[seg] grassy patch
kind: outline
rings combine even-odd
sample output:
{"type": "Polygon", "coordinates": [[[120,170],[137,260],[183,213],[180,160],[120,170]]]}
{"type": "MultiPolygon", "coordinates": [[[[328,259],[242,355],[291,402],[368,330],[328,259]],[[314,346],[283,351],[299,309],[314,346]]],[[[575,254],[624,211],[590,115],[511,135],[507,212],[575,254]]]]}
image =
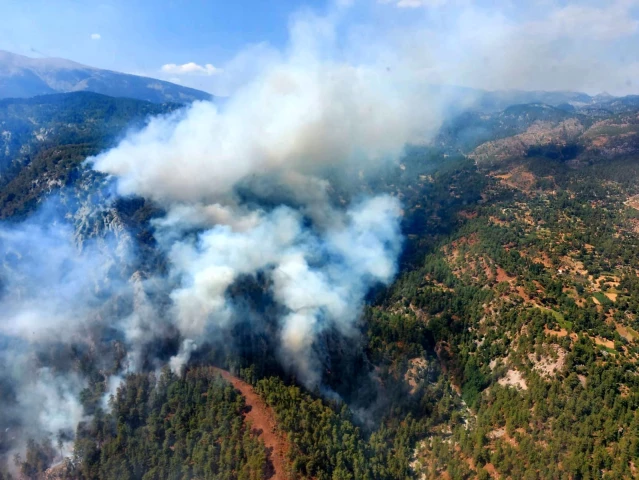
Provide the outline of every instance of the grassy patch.
{"type": "Polygon", "coordinates": [[[623,329],[625,329],[629,336],[632,337],[633,340],[635,340],[639,338],[639,333],[629,326],[625,325],[622,325],[623,329]]]}
{"type": "Polygon", "coordinates": [[[573,323],[565,319],[564,315],[557,311],[544,307],[537,307],[545,312],[552,314],[555,319],[560,327],[565,329],[569,331],[572,330],[573,323]]]}
{"type": "Polygon", "coordinates": [[[598,343],[597,347],[598,346],[600,350],[605,351],[609,353],[614,355],[618,355],[619,353],[619,352],[612,348],[603,345],[599,345],[598,343]]]}
{"type": "Polygon", "coordinates": [[[601,305],[611,305],[612,301],[602,292],[595,292],[594,294],[593,292],[593,297],[597,299],[601,305]]]}

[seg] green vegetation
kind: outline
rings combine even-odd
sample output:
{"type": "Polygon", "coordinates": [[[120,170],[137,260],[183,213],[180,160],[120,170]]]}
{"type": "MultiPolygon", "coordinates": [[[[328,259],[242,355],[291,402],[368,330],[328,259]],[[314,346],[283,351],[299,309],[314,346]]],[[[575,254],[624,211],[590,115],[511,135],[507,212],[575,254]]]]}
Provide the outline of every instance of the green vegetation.
{"type": "MultiPolygon", "coordinates": [[[[200,351],[197,363],[222,365],[239,371],[276,414],[279,429],[288,437],[291,474],[298,479],[403,479],[421,475],[425,478],[617,479],[639,477],[639,277],[639,201],[639,161],[633,152],[602,161],[581,145],[563,144],[527,149],[521,157],[481,164],[431,148],[410,148],[401,168],[361,182],[361,191],[385,191],[402,198],[406,241],[399,278],[388,288],[375,291],[360,323],[364,340],[356,347],[332,336],[326,343],[330,367],[323,372],[324,391],[308,392],[278,367],[277,354],[265,339],[279,328],[264,321],[264,332],[253,332],[250,322],[234,326],[237,343],[260,346],[241,356],[224,346],[200,351]]],[[[74,457],[64,469],[69,478],[262,478],[268,473],[268,454],[243,419],[244,404],[241,395],[205,367],[194,367],[181,379],[164,370],[159,379],[143,374],[128,376],[107,413],[100,406],[106,375],[81,358],[74,358],[91,379],[82,401],[93,419],[78,428],[74,457]]],[[[69,143],[37,152],[0,190],[0,215],[14,217],[31,208],[48,189],[39,187],[40,178],[72,185],[81,159],[97,150],[96,142],[69,143]]],[[[444,131],[440,139],[452,151],[471,149],[486,133],[470,138],[463,132],[478,121],[488,122],[490,139],[522,132],[534,121],[561,121],[575,116],[569,110],[519,106],[483,119],[469,114],[444,131]]],[[[55,446],[31,441],[26,457],[17,462],[24,476],[35,478],[56,456],[55,446]]],[[[131,225],[145,224],[156,210],[139,198],[117,205],[131,225]]],[[[248,279],[229,292],[265,303],[263,289],[248,279]]],[[[593,120],[578,115],[584,126],[593,120]]],[[[151,232],[143,231],[150,245],[151,232]]]]}
{"type": "Polygon", "coordinates": [[[402,423],[391,428],[383,426],[366,440],[358,427],[354,427],[350,411],[345,405],[336,403],[328,405],[321,400],[301,391],[299,387],[285,385],[281,380],[272,377],[257,382],[257,390],[275,410],[280,428],[287,433],[291,446],[290,458],[294,474],[302,478],[314,478],[319,480],[340,479],[397,479],[410,478],[411,474],[410,464],[413,452],[412,446],[423,433],[426,423],[416,421],[409,415],[402,423]]]}
{"type": "Polygon", "coordinates": [[[432,425],[418,448],[419,472],[430,478],[439,478],[444,470],[453,478],[601,478],[632,478],[638,473],[633,466],[639,459],[639,381],[634,373],[639,356],[639,347],[633,334],[620,335],[637,325],[636,266],[639,262],[638,238],[624,202],[635,193],[637,173],[633,160],[625,159],[575,170],[546,159],[515,161],[487,174],[493,178],[483,192],[486,202],[465,209],[452,235],[443,236],[427,250],[421,266],[401,276],[376,310],[393,312],[386,322],[396,331],[411,330],[419,323],[415,337],[395,338],[385,330],[374,335],[369,344],[391,357],[396,377],[405,374],[407,361],[420,350],[405,340],[429,336],[452,384],[458,386],[468,408],[466,422],[447,421],[432,425]],[[501,179],[505,172],[521,169],[548,177],[547,187],[531,190],[528,183],[501,179]],[[615,303],[605,294],[618,293],[615,303]]]}
{"type": "Polygon", "coordinates": [[[89,156],[94,155],[115,143],[126,130],[142,126],[149,116],[169,113],[180,107],[176,104],[161,105],[125,98],[115,98],[87,92],[50,95],[26,99],[0,99],[0,128],[8,134],[0,136],[0,218],[22,216],[34,210],[37,203],[50,192],[74,184],[82,174],[81,164],[89,156]]]}
{"type": "MultiPolygon", "coordinates": [[[[403,273],[391,288],[381,292],[365,313],[366,353],[375,370],[358,372],[383,387],[365,403],[362,416],[355,416],[342,402],[322,400],[319,395],[286,383],[257,367],[243,372],[276,414],[279,428],[289,437],[291,470],[298,478],[411,478],[415,470],[427,478],[438,478],[445,472],[452,478],[629,478],[635,475],[633,463],[639,461],[639,381],[634,373],[639,352],[635,335],[621,336],[619,328],[636,329],[639,310],[639,279],[631,266],[639,263],[639,242],[623,203],[632,192],[621,184],[591,177],[592,169],[557,171],[553,165],[534,165],[537,172],[553,168],[552,195],[546,190],[520,191],[462,159],[441,167],[415,189],[405,191],[406,227],[417,233],[409,237],[403,273]],[[604,293],[619,292],[614,303],[604,293]],[[592,192],[602,201],[590,202],[592,192]],[[433,223],[425,228],[420,220],[433,223]]],[[[195,368],[182,380],[164,374],[159,383],[171,385],[162,397],[144,375],[130,377],[115,400],[112,414],[101,413],[79,429],[75,458],[68,471],[84,477],[171,478],[195,474],[209,478],[248,478],[264,466],[263,450],[241,422],[242,399],[218,379],[211,379],[195,368]],[[217,446],[216,439],[229,438],[228,449],[217,446]],[[199,421],[211,412],[209,423],[199,421]]],[[[327,381],[342,374],[338,365],[327,381]]]]}
{"type": "Polygon", "coordinates": [[[98,410],[90,423],[79,425],[74,457],[67,467],[67,477],[77,479],[176,479],[189,478],[259,480],[265,477],[268,470],[267,453],[262,442],[251,433],[250,425],[243,422],[242,413],[245,407],[243,397],[227,383],[209,369],[203,368],[189,371],[184,378],[177,378],[165,369],[157,380],[151,375],[129,375],[112,401],[112,412],[108,413],[98,410]]]}

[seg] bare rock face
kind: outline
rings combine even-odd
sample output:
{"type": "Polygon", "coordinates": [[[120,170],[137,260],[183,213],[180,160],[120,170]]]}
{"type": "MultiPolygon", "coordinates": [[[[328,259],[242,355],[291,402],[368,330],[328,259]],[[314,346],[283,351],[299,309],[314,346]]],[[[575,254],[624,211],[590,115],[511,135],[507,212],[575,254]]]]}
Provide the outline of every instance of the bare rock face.
{"type": "Polygon", "coordinates": [[[597,121],[588,127],[579,118],[571,118],[558,123],[550,122],[536,122],[523,133],[500,139],[483,143],[473,150],[468,156],[478,163],[491,162],[498,162],[513,158],[521,158],[539,153],[544,153],[544,149],[550,147],[560,153],[562,148],[574,147],[574,155],[568,159],[577,161],[597,159],[602,160],[607,160],[617,157],[639,153],[639,115],[635,113],[615,116],[597,121]]]}
{"type": "Polygon", "coordinates": [[[636,111],[611,117],[594,123],[583,135],[583,141],[587,151],[593,155],[597,155],[607,158],[612,158],[618,156],[633,154],[639,151],[639,115],[636,111]]]}
{"type": "Polygon", "coordinates": [[[532,147],[554,145],[564,146],[577,140],[585,130],[584,125],[575,117],[558,123],[540,121],[533,124],[523,133],[509,137],[484,143],[475,149],[469,156],[479,162],[490,160],[500,161],[509,158],[526,156],[532,147]]]}

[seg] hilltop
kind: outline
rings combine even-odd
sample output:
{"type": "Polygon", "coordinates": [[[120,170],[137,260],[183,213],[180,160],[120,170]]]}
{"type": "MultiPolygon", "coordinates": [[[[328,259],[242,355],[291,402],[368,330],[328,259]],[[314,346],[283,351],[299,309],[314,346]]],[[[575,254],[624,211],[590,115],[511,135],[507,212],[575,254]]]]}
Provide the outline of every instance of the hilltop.
{"type": "Polygon", "coordinates": [[[186,103],[196,100],[209,100],[213,97],[205,92],[156,79],[106,70],[84,65],[66,59],[52,58],[32,58],[5,51],[0,51],[0,98],[21,98],[56,93],[63,93],[83,91],[98,93],[115,97],[127,97],[157,103],[175,102],[186,103]]]}

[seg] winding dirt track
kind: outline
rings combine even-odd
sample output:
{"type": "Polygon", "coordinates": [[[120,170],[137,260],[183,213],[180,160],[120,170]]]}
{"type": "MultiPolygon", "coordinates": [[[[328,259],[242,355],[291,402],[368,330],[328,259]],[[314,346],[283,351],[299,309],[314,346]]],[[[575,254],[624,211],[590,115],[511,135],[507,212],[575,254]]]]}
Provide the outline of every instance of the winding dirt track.
{"type": "Polygon", "coordinates": [[[251,385],[230,374],[228,371],[213,367],[213,370],[218,373],[227,381],[233,385],[242,395],[248,408],[245,414],[245,419],[251,422],[253,430],[264,442],[272,468],[272,470],[266,478],[273,480],[286,480],[290,477],[287,474],[287,463],[286,459],[289,448],[286,438],[275,429],[277,425],[274,412],[262,399],[254,390],[251,385]]]}

